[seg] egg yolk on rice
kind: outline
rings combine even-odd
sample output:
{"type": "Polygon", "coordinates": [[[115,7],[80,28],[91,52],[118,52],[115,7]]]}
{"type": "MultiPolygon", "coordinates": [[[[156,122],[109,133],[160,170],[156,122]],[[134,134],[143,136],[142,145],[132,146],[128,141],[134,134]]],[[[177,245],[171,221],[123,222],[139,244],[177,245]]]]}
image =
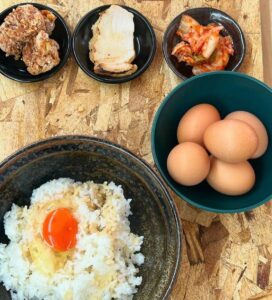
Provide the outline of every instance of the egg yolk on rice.
{"type": "Polygon", "coordinates": [[[66,251],[75,247],[76,243],[76,237],[78,230],[78,223],[70,211],[66,208],[61,208],[54,210],[48,214],[43,224],[43,237],[49,246],[53,248],[53,250],[63,252],[61,251],[66,251]]]}

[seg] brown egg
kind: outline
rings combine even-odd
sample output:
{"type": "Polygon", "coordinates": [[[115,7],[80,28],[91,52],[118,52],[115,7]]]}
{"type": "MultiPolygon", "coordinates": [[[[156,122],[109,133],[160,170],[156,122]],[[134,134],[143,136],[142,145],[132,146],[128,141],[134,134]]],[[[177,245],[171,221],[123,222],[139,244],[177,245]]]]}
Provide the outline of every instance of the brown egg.
{"type": "Polygon", "coordinates": [[[268,135],[266,129],[261,121],[255,115],[245,111],[236,111],[226,116],[226,119],[234,119],[238,120],[243,121],[249,125],[253,128],[258,137],[258,144],[257,148],[255,152],[251,158],[257,158],[263,155],[267,149],[268,145],[268,135]]]}
{"type": "Polygon", "coordinates": [[[177,133],[177,138],[179,143],[186,142],[194,142],[203,145],[203,139],[204,133],[207,127],[213,123],[220,120],[220,115],[216,108],[209,104],[200,104],[193,107],[187,111],[181,119],[178,126],[177,133]]]}
{"type": "Polygon", "coordinates": [[[204,142],[207,149],[212,155],[224,161],[231,163],[236,163],[244,161],[252,157],[256,150],[258,145],[258,138],[254,130],[249,125],[242,121],[229,119],[219,121],[209,126],[205,132],[204,137],[204,142]]]}
{"type": "Polygon", "coordinates": [[[190,186],[198,184],[204,180],[207,176],[209,172],[210,166],[210,160],[208,155],[205,149],[201,146],[195,143],[185,142],[174,147],[170,153],[167,160],[167,168],[170,175],[176,182],[186,186],[190,186]]]}
{"type": "Polygon", "coordinates": [[[224,162],[212,157],[211,160],[211,165],[210,172],[207,178],[209,185],[217,191],[224,194],[233,196],[237,195],[241,195],[247,193],[254,186],[255,180],[255,173],[251,165],[247,161],[235,164],[232,164],[224,162]]]}

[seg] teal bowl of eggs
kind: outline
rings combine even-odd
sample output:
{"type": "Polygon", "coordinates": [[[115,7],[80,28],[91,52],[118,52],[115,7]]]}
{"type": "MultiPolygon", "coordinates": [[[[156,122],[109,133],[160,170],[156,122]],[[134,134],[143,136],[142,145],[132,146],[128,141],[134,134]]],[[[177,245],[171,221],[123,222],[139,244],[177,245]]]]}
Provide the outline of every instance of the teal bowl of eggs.
{"type": "Polygon", "coordinates": [[[244,74],[224,71],[203,74],[189,79],[179,85],[168,94],[156,112],[152,127],[152,153],[157,168],[166,182],[179,197],[195,207],[209,211],[220,213],[236,213],[251,210],[263,204],[272,198],[272,149],[271,145],[272,123],[272,91],[267,85],[256,79],[244,74]]]}

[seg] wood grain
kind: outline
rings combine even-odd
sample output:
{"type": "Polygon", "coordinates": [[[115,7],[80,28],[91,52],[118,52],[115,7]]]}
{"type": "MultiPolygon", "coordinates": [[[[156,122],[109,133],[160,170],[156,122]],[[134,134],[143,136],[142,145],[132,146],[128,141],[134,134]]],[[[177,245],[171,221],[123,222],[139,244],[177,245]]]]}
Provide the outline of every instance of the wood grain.
{"type": "MultiPolygon", "coordinates": [[[[68,63],[62,71],[48,81],[32,84],[19,84],[0,76],[0,159],[3,159],[20,147],[43,138],[66,134],[84,134],[102,137],[123,145],[153,165],[150,147],[150,132],[152,120],[155,112],[165,95],[180,82],[164,62],[161,47],[163,33],[170,21],[184,9],[201,6],[211,6],[225,11],[237,20],[245,32],[247,43],[247,55],[241,71],[263,80],[263,73],[260,18],[257,0],[161,0],[122,0],[118,1],[78,0],[49,0],[38,2],[50,5],[64,16],[72,30],[82,15],[95,7],[110,3],[125,4],[138,10],[148,17],[156,31],[158,49],[155,59],[150,68],[139,78],[129,83],[114,86],[101,84],[87,77],[76,65],[74,59],[70,58],[68,63]]],[[[181,270],[170,300],[185,300],[272,299],[272,275],[271,269],[272,247],[272,207],[269,203],[247,214],[219,215],[202,211],[191,207],[172,193],[177,205],[184,228],[181,270]]],[[[0,0],[0,10],[20,1],[13,0],[0,0]]]]}
{"type": "Polygon", "coordinates": [[[272,40],[272,0],[260,0],[261,23],[262,33],[262,41],[263,51],[264,73],[264,80],[267,84],[271,86],[272,84],[272,58],[271,54],[272,40]]]}

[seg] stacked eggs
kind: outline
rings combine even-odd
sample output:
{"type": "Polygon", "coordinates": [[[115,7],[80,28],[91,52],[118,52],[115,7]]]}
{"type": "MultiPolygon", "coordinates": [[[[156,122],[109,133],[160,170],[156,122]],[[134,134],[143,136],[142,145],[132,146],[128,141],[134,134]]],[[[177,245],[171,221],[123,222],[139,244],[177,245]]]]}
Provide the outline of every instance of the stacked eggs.
{"type": "Polygon", "coordinates": [[[188,110],[180,120],[177,131],[177,137],[179,144],[172,149],[167,160],[167,166],[170,176],[178,183],[187,186],[191,186],[196,185],[206,179],[210,186],[217,191],[227,195],[241,195],[248,192],[254,186],[255,180],[255,172],[248,160],[258,158],[264,154],[268,145],[268,137],[266,129],[260,120],[254,115],[245,111],[236,111],[229,114],[222,120],[218,110],[213,106],[209,104],[199,104],[188,110]]]}

